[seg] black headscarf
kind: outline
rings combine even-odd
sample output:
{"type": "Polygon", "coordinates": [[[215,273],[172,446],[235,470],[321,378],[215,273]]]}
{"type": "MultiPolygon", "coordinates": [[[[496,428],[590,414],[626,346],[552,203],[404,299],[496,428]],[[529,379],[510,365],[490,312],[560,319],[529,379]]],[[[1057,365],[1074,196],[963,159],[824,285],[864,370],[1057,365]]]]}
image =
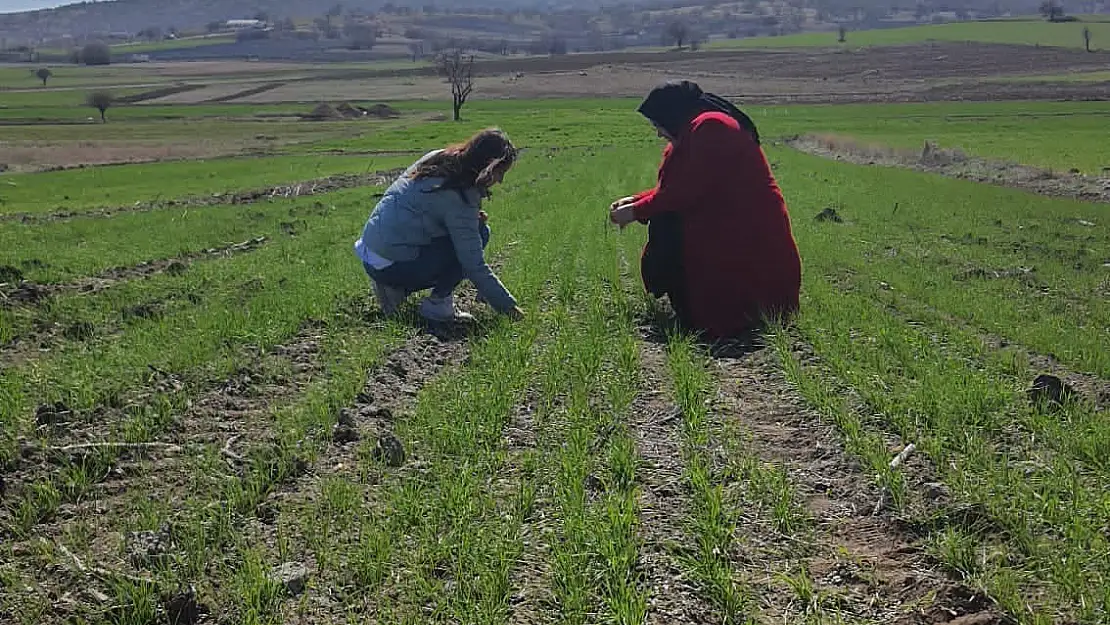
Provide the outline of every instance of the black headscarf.
{"type": "Polygon", "coordinates": [[[705,92],[695,82],[684,80],[677,82],[668,82],[653,89],[637,109],[640,113],[663,128],[672,136],[678,136],[691,119],[702,113],[710,111],[722,112],[736,119],[740,126],[748,131],[758,145],[760,141],[758,131],[751,118],[726,99],[711,93],[705,92]]]}

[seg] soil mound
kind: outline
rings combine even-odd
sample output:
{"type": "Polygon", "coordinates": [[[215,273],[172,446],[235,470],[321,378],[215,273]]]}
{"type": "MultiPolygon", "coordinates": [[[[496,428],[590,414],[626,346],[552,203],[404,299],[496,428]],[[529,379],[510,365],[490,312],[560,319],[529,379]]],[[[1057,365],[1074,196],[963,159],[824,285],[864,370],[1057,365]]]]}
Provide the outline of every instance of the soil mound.
{"type": "Polygon", "coordinates": [[[400,112],[386,104],[376,104],[368,108],[354,105],[349,102],[342,102],[335,105],[325,102],[321,102],[309,113],[300,115],[302,119],[310,121],[335,121],[359,119],[365,118],[390,119],[400,117],[400,112]]]}

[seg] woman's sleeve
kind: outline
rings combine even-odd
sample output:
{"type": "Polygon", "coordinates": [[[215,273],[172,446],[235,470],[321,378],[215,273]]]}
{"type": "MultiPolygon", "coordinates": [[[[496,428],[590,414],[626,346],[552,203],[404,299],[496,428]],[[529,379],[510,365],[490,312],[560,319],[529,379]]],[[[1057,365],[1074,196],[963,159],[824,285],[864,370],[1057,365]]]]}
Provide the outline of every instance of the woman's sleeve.
{"type": "MultiPolygon", "coordinates": [[[[449,206],[444,213],[445,217],[444,221],[465,277],[473,283],[478,291],[495,310],[506,312],[517,305],[516,300],[499,279],[485,260],[479,220],[476,209],[471,209],[460,202],[454,202],[456,206],[449,206]]],[[[450,193],[441,195],[454,195],[454,191],[450,193]]]]}
{"type": "Polygon", "coordinates": [[[632,209],[637,220],[643,221],[661,213],[683,211],[695,207],[701,202],[708,187],[707,180],[711,175],[716,153],[723,134],[719,123],[709,120],[694,127],[681,145],[667,155],[660,169],[659,180],[656,188],[632,204],[632,209]]]}

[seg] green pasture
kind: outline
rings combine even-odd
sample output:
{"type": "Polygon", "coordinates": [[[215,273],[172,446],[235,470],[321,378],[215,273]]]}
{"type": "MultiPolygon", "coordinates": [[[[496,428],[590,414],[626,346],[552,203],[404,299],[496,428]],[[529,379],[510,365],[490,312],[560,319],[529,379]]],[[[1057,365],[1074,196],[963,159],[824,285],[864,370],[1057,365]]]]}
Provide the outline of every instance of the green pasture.
{"type": "Polygon", "coordinates": [[[918,44],[930,41],[973,42],[1075,48],[1084,48],[1083,29],[1088,27],[1092,34],[1092,50],[1110,50],[1110,21],[1088,21],[1051,23],[1044,20],[1031,19],[1027,20],[963,22],[854,31],[849,27],[844,44],[838,43],[838,31],[806,33],[776,37],[759,37],[713,42],[710,47],[762,47],[767,48],[790,47],[884,46],[918,44]]]}

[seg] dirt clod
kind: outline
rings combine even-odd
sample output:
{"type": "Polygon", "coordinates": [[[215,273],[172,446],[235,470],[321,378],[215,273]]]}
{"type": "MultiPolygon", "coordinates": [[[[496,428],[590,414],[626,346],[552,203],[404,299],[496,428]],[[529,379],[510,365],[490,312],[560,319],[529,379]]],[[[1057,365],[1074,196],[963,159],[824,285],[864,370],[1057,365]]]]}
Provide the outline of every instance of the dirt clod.
{"type": "Polygon", "coordinates": [[[339,423],[337,423],[333,429],[333,441],[338,444],[344,444],[358,441],[361,437],[357,429],[357,428],[339,423]]]}
{"type": "Polygon", "coordinates": [[[406,455],[403,445],[400,440],[390,433],[384,433],[379,438],[376,446],[373,452],[373,458],[377,461],[385,463],[388,466],[396,468],[401,466],[405,463],[406,455]]]}
{"type": "Polygon", "coordinates": [[[188,270],[189,266],[186,262],[179,260],[174,260],[167,265],[165,269],[166,273],[172,276],[179,276],[183,274],[188,270]]]}
{"type": "Polygon", "coordinates": [[[35,417],[37,426],[49,426],[67,422],[72,415],[72,412],[67,405],[61,402],[55,402],[57,403],[40,405],[36,410],[35,417]]]}
{"type": "Polygon", "coordinates": [[[255,512],[256,517],[264,524],[270,525],[277,521],[278,511],[274,505],[268,502],[264,502],[256,507],[255,512]]]}
{"type": "Polygon", "coordinates": [[[843,219],[834,208],[829,207],[822,210],[816,217],[817,222],[824,222],[843,223],[843,219]]]}
{"type": "Polygon", "coordinates": [[[130,532],[127,536],[127,548],[129,562],[137,569],[143,569],[150,568],[167,559],[172,547],[172,541],[167,528],[163,528],[158,531],[142,531],[130,532]]]}
{"type": "Polygon", "coordinates": [[[209,610],[199,602],[195,588],[191,587],[174,593],[162,599],[167,620],[170,625],[193,625],[209,610]]]}
{"type": "Polygon", "coordinates": [[[337,426],[350,427],[355,427],[357,423],[353,411],[349,409],[345,408],[339,412],[337,426]]]}
{"type": "Polygon", "coordinates": [[[143,319],[151,320],[160,318],[162,314],[161,306],[156,303],[143,303],[123,309],[122,314],[124,320],[143,319]]]}
{"type": "Polygon", "coordinates": [[[15,267],[8,265],[0,265],[0,283],[17,283],[23,281],[23,275],[22,271],[15,267]]]}
{"type": "Polygon", "coordinates": [[[298,562],[287,562],[273,569],[270,576],[271,580],[282,585],[288,594],[292,596],[296,596],[302,593],[305,589],[308,573],[306,566],[298,562]]]}
{"type": "Polygon", "coordinates": [[[1038,406],[1046,405],[1059,407],[1076,397],[1076,391],[1057,376],[1046,374],[1041,374],[1035,379],[1027,392],[1031,403],[1038,406]]]}
{"type": "Polygon", "coordinates": [[[95,326],[90,322],[83,321],[74,323],[66,327],[62,335],[69,340],[80,341],[88,340],[94,336],[96,332],[95,326]]]}

